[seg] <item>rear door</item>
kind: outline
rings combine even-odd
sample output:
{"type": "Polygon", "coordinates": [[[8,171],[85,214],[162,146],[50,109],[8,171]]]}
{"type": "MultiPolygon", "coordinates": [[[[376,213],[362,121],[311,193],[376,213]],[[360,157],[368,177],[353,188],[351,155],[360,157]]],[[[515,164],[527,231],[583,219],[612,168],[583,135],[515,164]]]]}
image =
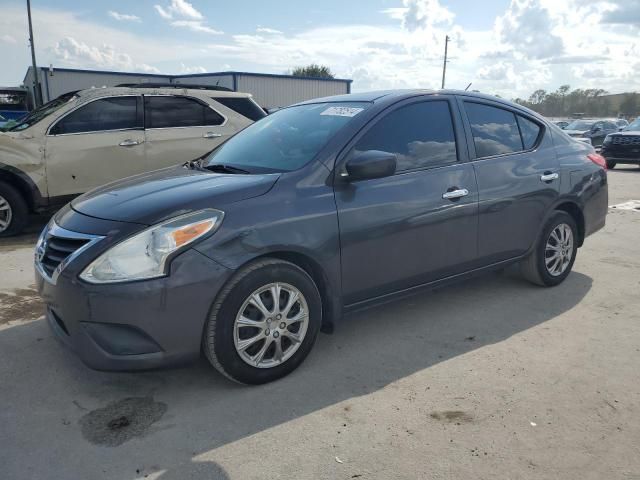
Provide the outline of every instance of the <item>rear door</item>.
{"type": "Polygon", "coordinates": [[[124,95],[96,99],[84,104],[64,115],[50,126],[45,140],[45,155],[48,196],[53,197],[78,194],[112,181],[146,171],[147,167],[144,150],[144,135],[142,119],[142,100],[140,96],[132,95],[124,95]]]}
{"type": "Polygon", "coordinates": [[[229,125],[226,117],[201,100],[192,97],[172,95],[144,95],[145,112],[146,154],[150,169],[157,169],[182,163],[199,157],[211,150],[236,131],[229,125]]]}
{"type": "Polygon", "coordinates": [[[441,96],[436,100],[416,99],[396,105],[373,121],[352,143],[337,168],[338,178],[344,171],[344,163],[354,151],[379,150],[394,153],[399,159],[395,176],[370,180],[336,183],[335,195],[339,218],[342,266],[343,291],[347,305],[462,272],[470,268],[477,258],[477,190],[473,167],[466,161],[466,151],[461,123],[455,114],[456,106],[453,99],[441,96]]]}
{"type": "Polygon", "coordinates": [[[476,173],[479,195],[479,230],[478,241],[479,255],[484,265],[519,256],[527,252],[535,240],[547,211],[557,198],[560,183],[558,162],[550,135],[542,123],[522,112],[512,110],[502,104],[469,98],[459,102],[466,115],[465,126],[468,132],[469,149],[474,157],[473,166],[476,173]]]}

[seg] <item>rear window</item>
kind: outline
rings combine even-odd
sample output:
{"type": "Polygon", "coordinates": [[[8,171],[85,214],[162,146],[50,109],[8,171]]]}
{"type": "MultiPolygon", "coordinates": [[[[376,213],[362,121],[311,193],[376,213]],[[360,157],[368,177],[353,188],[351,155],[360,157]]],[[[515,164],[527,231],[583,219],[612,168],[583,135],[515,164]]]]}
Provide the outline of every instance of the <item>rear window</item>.
{"type": "Polygon", "coordinates": [[[523,145],[515,115],[511,112],[503,109],[482,104],[465,102],[465,107],[472,131],[477,157],[485,157],[516,152],[523,150],[523,145]]]}
{"type": "Polygon", "coordinates": [[[530,149],[534,147],[536,143],[541,130],[541,128],[538,124],[519,115],[517,115],[517,118],[520,129],[525,150],[530,149]]]}
{"type": "Polygon", "coordinates": [[[265,111],[249,98],[227,97],[212,98],[226,107],[251,120],[256,121],[266,116],[265,111]]]}
{"type": "Polygon", "coordinates": [[[145,120],[146,128],[172,128],[179,127],[212,126],[224,124],[224,118],[210,107],[193,99],[175,96],[145,96],[145,120]]]}

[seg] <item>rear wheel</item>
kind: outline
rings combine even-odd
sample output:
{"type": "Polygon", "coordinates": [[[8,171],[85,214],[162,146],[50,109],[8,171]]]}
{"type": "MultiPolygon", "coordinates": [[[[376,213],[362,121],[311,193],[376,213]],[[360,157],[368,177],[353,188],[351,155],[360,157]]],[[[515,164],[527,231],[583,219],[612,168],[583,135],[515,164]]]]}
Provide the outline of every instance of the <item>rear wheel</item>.
{"type": "Polygon", "coordinates": [[[575,260],[577,252],[577,229],[576,222],[568,213],[561,211],[556,211],[547,222],[533,252],[521,263],[521,270],[524,277],[533,283],[544,286],[554,286],[560,284],[569,275],[575,260]]]}
{"type": "Polygon", "coordinates": [[[290,373],[301,364],[312,348],[321,324],[321,299],[315,283],[305,271],[291,263],[277,259],[265,259],[250,265],[239,272],[222,291],[213,306],[203,335],[203,347],[206,355],[214,367],[226,376],[238,382],[248,384],[259,384],[273,381],[290,373]]]}
{"type": "Polygon", "coordinates": [[[607,160],[606,163],[607,169],[614,169],[617,163],[616,162],[607,160]]]}
{"type": "Polygon", "coordinates": [[[28,219],[28,207],[25,200],[17,189],[6,182],[0,181],[0,237],[15,235],[21,232],[26,226],[28,219]]]}

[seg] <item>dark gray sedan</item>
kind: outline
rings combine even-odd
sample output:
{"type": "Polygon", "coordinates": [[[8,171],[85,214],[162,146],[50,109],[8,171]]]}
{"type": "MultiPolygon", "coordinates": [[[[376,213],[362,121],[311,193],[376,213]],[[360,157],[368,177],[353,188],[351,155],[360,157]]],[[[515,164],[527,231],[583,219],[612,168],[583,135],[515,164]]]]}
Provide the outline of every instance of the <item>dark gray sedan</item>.
{"type": "Polygon", "coordinates": [[[115,182],[76,198],[53,218],[38,240],[35,263],[38,289],[47,306],[46,315],[53,332],[91,367],[110,370],[146,369],[194,359],[204,352],[215,368],[230,378],[249,385],[271,381],[292,372],[308,355],[320,330],[331,331],[343,313],[519,262],[525,277],[540,286],[556,286],[568,276],[584,238],[603,227],[607,210],[607,178],[604,160],[591,146],[574,140],[537,114],[512,103],[484,95],[451,91],[387,91],[323,98],[285,108],[253,124],[204,157],[182,165],[115,182]]]}

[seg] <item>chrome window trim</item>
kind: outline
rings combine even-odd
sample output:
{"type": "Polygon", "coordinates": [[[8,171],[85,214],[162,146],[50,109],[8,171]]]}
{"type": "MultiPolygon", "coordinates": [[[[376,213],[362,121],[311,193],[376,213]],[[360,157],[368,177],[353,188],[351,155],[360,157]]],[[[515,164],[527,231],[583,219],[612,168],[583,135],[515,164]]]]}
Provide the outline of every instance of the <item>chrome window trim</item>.
{"type": "Polygon", "coordinates": [[[82,253],[106,237],[103,236],[86,234],[63,229],[53,219],[43,230],[39,237],[35,248],[34,257],[34,265],[39,274],[48,282],[55,285],[62,271],[76,258],[82,253]],[[40,262],[46,250],[46,236],[51,235],[59,238],[75,240],[88,240],[88,242],[79,248],[63,260],[56,268],[50,277],[40,262]]]}
{"type": "Polygon", "coordinates": [[[175,129],[198,128],[225,127],[228,122],[228,117],[217,110],[210,104],[202,99],[188,95],[164,94],[141,94],[145,97],[165,97],[188,98],[208,107],[223,118],[223,122],[221,124],[213,125],[201,125],[185,126],[163,127],[154,127],[146,128],[146,107],[143,100],[143,107],[145,110],[145,126],[144,130],[160,130],[175,129]]]}
{"type": "Polygon", "coordinates": [[[51,134],[50,131],[55,126],[67,116],[79,109],[96,101],[112,98],[127,97],[142,97],[142,94],[127,94],[115,95],[111,94],[103,97],[96,97],[78,105],[63,114],[50,124],[46,131],[45,135],[53,137],[61,136],[85,134],[98,133],[105,133],[109,132],[122,131],[143,130],[143,128],[134,128],[110,130],[103,130],[83,132],[78,132],[58,134],[51,134]]]}

